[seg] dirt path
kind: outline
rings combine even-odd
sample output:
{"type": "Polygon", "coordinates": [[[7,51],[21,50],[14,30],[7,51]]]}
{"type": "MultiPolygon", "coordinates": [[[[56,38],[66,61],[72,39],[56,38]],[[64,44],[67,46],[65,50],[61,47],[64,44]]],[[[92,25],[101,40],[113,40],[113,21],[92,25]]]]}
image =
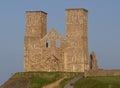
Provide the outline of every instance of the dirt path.
{"type": "Polygon", "coordinates": [[[55,88],[59,85],[61,81],[65,79],[67,77],[64,77],[55,82],[45,86],[42,88],[55,88]]]}
{"type": "Polygon", "coordinates": [[[65,86],[64,88],[74,88],[74,85],[76,82],[77,81],[83,77],[81,76],[77,77],[76,77],[68,82],[65,86]]]}

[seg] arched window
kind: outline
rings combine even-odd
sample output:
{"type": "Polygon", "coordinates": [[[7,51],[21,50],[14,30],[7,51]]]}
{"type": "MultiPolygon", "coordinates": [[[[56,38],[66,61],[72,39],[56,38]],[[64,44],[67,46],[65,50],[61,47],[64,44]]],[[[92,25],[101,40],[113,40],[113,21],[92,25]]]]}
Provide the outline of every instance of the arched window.
{"type": "Polygon", "coordinates": [[[90,69],[93,69],[93,57],[94,56],[90,55],[90,69]]]}
{"type": "Polygon", "coordinates": [[[56,39],[56,47],[60,48],[60,39],[58,39],[60,38],[56,39]]]}

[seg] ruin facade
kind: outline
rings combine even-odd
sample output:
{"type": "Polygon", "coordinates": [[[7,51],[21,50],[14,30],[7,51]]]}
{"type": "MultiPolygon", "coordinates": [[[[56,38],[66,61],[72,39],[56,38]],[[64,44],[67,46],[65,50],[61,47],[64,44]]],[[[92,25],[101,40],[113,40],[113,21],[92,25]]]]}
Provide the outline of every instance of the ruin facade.
{"type": "Polygon", "coordinates": [[[98,67],[97,60],[94,50],[92,53],[91,51],[90,58],[90,62],[89,67],[90,65],[90,70],[97,71],[98,71],[98,67]]]}
{"type": "Polygon", "coordinates": [[[27,11],[26,14],[26,34],[24,40],[24,70],[27,71],[55,71],[74,72],[83,72],[89,70],[88,61],[88,12],[86,9],[80,8],[76,8],[78,9],[67,9],[66,12],[66,36],[64,37],[59,34],[55,29],[51,29],[51,31],[47,33],[47,13],[42,11],[27,11]]]}

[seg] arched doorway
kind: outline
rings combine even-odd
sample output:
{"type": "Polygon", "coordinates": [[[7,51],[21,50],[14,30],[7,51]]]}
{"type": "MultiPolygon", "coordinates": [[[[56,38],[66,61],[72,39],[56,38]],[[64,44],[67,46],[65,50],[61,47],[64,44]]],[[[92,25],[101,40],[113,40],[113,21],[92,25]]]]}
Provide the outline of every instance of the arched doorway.
{"type": "Polygon", "coordinates": [[[59,69],[60,65],[59,67],[59,62],[60,62],[58,58],[57,58],[53,55],[48,58],[47,59],[45,63],[46,63],[48,70],[49,71],[59,71],[60,67],[59,69]]]}

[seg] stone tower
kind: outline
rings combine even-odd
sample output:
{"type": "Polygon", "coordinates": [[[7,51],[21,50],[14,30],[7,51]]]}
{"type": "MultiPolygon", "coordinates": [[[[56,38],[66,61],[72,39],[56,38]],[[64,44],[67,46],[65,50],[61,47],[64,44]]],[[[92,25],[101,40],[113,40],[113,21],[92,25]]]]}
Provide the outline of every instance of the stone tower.
{"type": "Polygon", "coordinates": [[[46,13],[42,11],[27,11],[26,14],[26,34],[24,40],[24,68],[26,72],[29,68],[30,71],[29,67],[30,69],[34,61],[33,55],[38,52],[39,52],[39,48],[35,48],[35,47],[39,47],[40,45],[40,39],[42,39],[46,34],[47,28],[46,24],[47,26],[47,18],[46,20],[47,16],[47,13],[46,13]]]}
{"type": "Polygon", "coordinates": [[[79,71],[85,72],[83,71],[88,70],[88,11],[84,9],[80,8],[81,9],[67,9],[66,12],[66,37],[67,41],[69,41],[67,48],[67,52],[69,60],[73,62],[68,62],[68,70],[70,70],[74,72],[79,71]]]}

